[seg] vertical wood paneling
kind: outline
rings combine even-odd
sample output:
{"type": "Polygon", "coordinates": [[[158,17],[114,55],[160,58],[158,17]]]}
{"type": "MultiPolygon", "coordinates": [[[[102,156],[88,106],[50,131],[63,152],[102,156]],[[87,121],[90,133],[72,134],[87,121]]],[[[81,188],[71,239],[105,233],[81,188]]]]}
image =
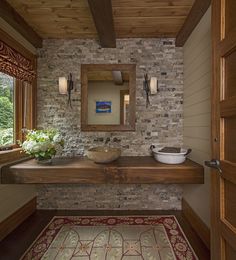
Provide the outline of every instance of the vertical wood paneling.
{"type": "MultiPolygon", "coordinates": [[[[210,143],[210,133],[211,109],[210,100],[211,78],[211,13],[210,8],[206,13],[190,36],[184,47],[184,145],[193,149],[190,158],[195,161],[202,164],[206,160],[210,159],[211,148],[210,143]]],[[[200,218],[209,226],[210,222],[210,175],[208,169],[205,169],[205,181],[204,185],[184,185],[184,198],[200,218]]]]}
{"type": "MultiPolygon", "coordinates": [[[[5,220],[20,208],[22,207],[33,198],[36,196],[35,189],[34,185],[6,185],[0,184],[0,222],[3,222],[5,220]]],[[[12,37],[18,45],[11,46],[16,48],[16,50],[20,52],[24,49],[26,49],[29,56],[36,54],[36,49],[29,42],[2,19],[0,17],[0,32],[3,39],[9,42],[12,37]]],[[[0,170],[3,163],[5,163],[11,159],[12,161],[20,158],[20,149],[16,149],[14,153],[11,151],[0,155],[0,170]]],[[[21,156],[23,157],[23,153],[21,156]]]]}

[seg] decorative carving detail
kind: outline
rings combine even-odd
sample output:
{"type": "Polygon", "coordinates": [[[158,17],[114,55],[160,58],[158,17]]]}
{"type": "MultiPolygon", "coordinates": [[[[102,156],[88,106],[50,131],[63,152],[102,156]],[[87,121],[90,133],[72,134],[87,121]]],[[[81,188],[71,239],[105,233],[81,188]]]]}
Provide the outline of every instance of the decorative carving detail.
{"type": "Polygon", "coordinates": [[[0,71],[1,71],[12,76],[13,76],[18,79],[23,80],[30,82],[34,81],[33,80],[36,76],[36,72],[33,67],[32,61],[29,60],[0,40],[0,71]]]}

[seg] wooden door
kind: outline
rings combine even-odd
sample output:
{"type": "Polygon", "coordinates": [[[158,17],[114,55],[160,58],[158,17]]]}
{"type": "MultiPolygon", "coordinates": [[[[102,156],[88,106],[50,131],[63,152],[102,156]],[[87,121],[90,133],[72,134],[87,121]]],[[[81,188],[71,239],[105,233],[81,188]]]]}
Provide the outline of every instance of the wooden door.
{"type": "Polygon", "coordinates": [[[213,65],[212,110],[212,147],[213,159],[219,159],[222,172],[212,169],[211,177],[212,179],[212,219],[211,233],[212,251],[212,260],[236,260],[236,0],[212,0],[212,20],[213,54],[213,65]]]}

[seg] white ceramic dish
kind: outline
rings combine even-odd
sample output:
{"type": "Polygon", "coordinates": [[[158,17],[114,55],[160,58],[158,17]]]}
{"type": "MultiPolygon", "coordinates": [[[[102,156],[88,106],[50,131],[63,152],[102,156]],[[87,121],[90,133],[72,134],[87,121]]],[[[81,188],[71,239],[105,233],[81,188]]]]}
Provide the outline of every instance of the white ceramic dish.
{"type": "Polygon", "coordinates": [[[174,153],[158,152],[163,148],[157,148],[153,145],[152,144],[150,148],[153,154],[155,159],[160,162],[162,163],[169,164],[179,164],[183,163],[186,159],[186,157],[191,151],[191,149],[187,149],[181,148],[181,149],[180,153],[174,153]]]}

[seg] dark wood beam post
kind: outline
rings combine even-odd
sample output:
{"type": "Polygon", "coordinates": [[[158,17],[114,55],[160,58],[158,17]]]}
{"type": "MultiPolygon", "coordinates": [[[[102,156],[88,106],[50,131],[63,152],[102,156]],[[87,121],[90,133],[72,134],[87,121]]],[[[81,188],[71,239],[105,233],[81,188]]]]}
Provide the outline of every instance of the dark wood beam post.
{"type": "Polygon", "coordinates": [[[88,1],[93,18],[97,31],[99,37],[100,43],[103,48],[115,48],[116,46],[116,39],[113,20],[112,7],[111,0],[88,0],[88,1]]]}
{"type": "Polygon", "coordinates": [[[42,46],[42,39],[26,22],[12,7],[12,6],[7,3],[6,0],[1,0],[0,3],[0,17],[4,20],[17,31],[36,48],[41,48],[42,46]]]}
{"type": "Polygon", "coordinates": [[[191,9],[189,14],[186,19],[182,27],[177,35],[176,40],[176,46],[178,47],[182,47],[185,43],[190,35],[201,19],[209,7],[211,3],[211,0],[195,0],[195,1],[191,9]]]}

